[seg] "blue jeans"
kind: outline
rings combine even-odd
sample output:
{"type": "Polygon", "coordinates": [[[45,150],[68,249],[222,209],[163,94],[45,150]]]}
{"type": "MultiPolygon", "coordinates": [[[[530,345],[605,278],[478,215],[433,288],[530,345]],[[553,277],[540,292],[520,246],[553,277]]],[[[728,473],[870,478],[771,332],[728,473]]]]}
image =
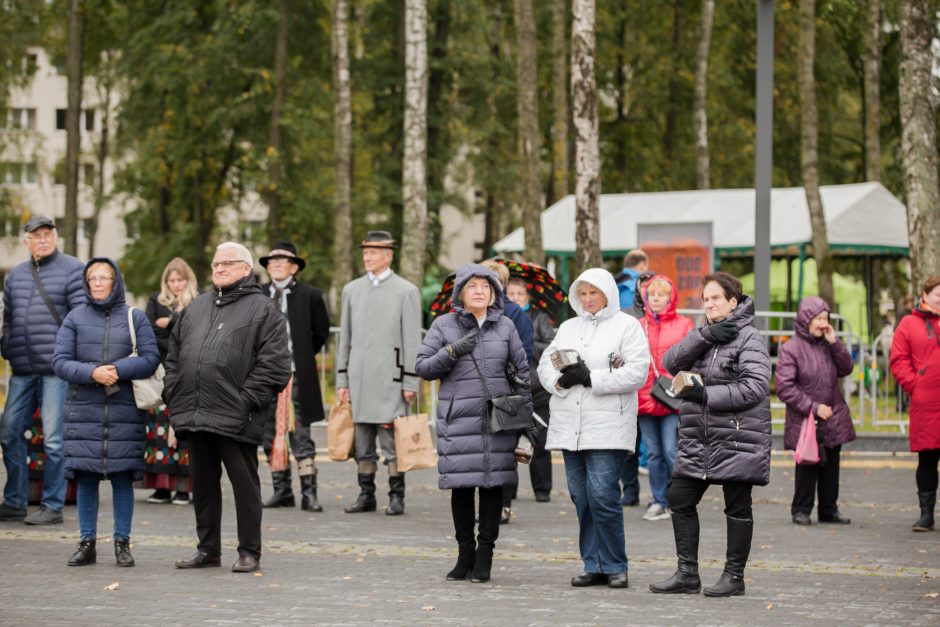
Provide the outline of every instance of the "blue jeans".
{"type": "Polygon", "coordinates": [[[626,572],[628,567],[625,542],[623,511],[621,507],[619,481],[626,454],[624,450],[599,450],[573,451],[563,450],[569,494],[576,508],[579,522],[579,545],[585,572],[592,573],[616,574],[626,572]]]}
{"type": "MultiPolygon", "coordinates": [[[[80,531],[80,538],[97,539],[97,521],[99,501],[99,485],[102,479],[101,475],[96,473],[77,472],[77,507],[80,531]]],[[[134,505],[133,472],[121,472],[107,475],[111,483],[112,489],[114,524],[114,539],[130,539],[134,505]]]]}
{"type": "Polygon", "coordinates": [[[672,414],[665,416],[639,416],[638,421],[644,442],[647,444],[648,456],[649,482],[653,497],[653,502],[664,507],[668,507],[667,494],[672,474],[676,454],[677,440],[677,429],[679,418],[678,414],[672,414]]]}
{"type": "Polygon", "coordinates": [[[9,391],[0,427],[0,440],[7,477],[4,493],[4,502],[9,506],[20,509],[26,508],[29,482],[27,459],[27,441],[24,434],[29,427],[37,406],[41,409],[44,451],[42,504],[55,511],[61,511],[64,505],[65,489],[62,431],[64,402],[68,384],[54,375],[11,375],[9,382],[9,391]]]}

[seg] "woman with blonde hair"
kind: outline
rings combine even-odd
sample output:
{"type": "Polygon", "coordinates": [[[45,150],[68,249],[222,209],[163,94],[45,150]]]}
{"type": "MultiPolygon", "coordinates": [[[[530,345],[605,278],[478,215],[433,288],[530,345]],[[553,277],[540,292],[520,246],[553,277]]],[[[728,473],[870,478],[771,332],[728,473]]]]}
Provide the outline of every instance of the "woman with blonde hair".
{"type": "MultiPolygon", "coordinates": [[[[185,444],[176,440],[169,423],[169,409],[165,407],[150,410],[147,423],[147,447],[145,453],[146,468],[144,488],[156,490],[147,500],[152,503],[188,504],[191,500],[191,481],[188,448],[185,444]]],[[[165,363],[168,350],[170,334],[181,313],[198,295],[197,281],[193,271],[186,261],[177,257],[169,262],[162,273],[160,290],[152,295],[147,304],[146,313],[155,333],[160,354],[161,362],[165,363]]]]}

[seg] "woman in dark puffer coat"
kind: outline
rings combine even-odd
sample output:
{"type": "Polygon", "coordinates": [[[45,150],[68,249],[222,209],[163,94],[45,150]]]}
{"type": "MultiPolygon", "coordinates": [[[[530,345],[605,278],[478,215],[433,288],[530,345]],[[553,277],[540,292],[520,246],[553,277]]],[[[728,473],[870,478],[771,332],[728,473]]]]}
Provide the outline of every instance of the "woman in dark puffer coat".
{"type": "Polygon", "coordinates": [[[682,371],[695,371],[704,381],[681,395],[679,435],[672,483],[668,493],[677,552],[678,570],[670,579],[650,586],[652,593],[697,593],[701,588],[697,562],[699,533],[697,505],[710,485],[723,485],[727,531],[726,564],[717,584],[704,590],[705,596],[728,596],[745,594],[744,571],[750,551],[753,526],[751,493],[753,485],[767,485],[770,475],[771,423],[769,397],[771,365],[764,339],[753,325],[754,305],[750,297],[743,295],[740,281],[728,273],[718,272],[703,278],[703,302],[707,324],[691,331],[665,354],[663,364],[673,376],[682,371]]]}
{"type": "Polygon", "coordinates": [[[65,318],[57,336],[53,364],[56,375],[70,384],[64,412],[64,450],[66,478],[75,478],[78,484],[77,503],[81,539],[77,550],[68,562],[71,567],[95,563],[99,482],[108,478],[112,485],[114,514],[114,547],[118,566],[133,566],[135,561],[128,550],[133,511],[133,482],[142,478],[144,469],[144,450],[146,439],[144,413],[137,408],[131,380],[151,377],[159,365],[160,357],[155,336],[143,310],[132,312],[139,355],[133,356],[122,276],[113,260],[98,257],[88,262],[84,274],[87,303],[72,310],[65,318]]]}
{"type": "Polygon", "coordinates": [[[821,438],[820,463],[810,465],[795,465],[795,490],[791,508],[792,522],[808,526],[818,485],[819,502],[818,517],[821,523],[851,523],[838,511],[839,473],[841,445],[856,439],[848,405],[840,389],[839,378],[850,375],[855,365],[848,350],[836,336],[835,331],[829,323],[829,306],[818,296],[804,298],[798,309],[795,327],[795,336],[780,348],[776,374],[776,393],[787,408],[784,441],[785,450],[796,449],[803,420],[811,413],[816,418],[817,437],[821,438]]]}
{"type": "Polygon", "coordinates": [[[486,411],[486,392],[493,396],[516,393],[523,396],[531,413],[532,407],[528,387],[518,386],[514,391],[506,377],[507,364],[515,365],[520,380],[529,380],[529,368],[524,347],[511,320],[503,315],[503,291],[494,273],[479,264],[466,264],[458,269],[452,299],[453,312],[435,319],[417,355],[416,368],[418,375],[427,380],[440,379],[437,432],[439,488],[452,490],[451,505],[459,556],[456,566],[447,575],[447,579],[484,582],[490,579],[493,550],[498,535],[502,503],[502,486],[514,481],[515,461],[514,452],[518,437],[515,433],[490,434],[486,411]],[[480,493],[478,539],[474,540],[474,489],[480,493]],[[485,391],[479,371],[486,378],[485,391]]]}

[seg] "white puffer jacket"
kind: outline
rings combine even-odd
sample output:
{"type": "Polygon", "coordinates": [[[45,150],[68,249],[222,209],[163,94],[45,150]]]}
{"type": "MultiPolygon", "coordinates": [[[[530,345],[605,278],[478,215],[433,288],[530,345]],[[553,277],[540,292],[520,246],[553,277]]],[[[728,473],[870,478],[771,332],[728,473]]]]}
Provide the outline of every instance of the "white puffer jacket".
{"type": "Polygon", "coordinates": [[[538,366],[538,376],[545,389],[551,392],[551,415],[546,448],[569,450],[618,449],[634,451],[637,429],[637,392],[646,382],[650,359],[647,339],[639,322],[631,316],[620,311],[618,290],[612,275],[604,269],[594,268],[584,271],[573,283],[569,291],[570,304],[579,317],[563,322],[551,344],[543,353],[538,366]],[[551,355],[556,349],[575,349],[591,371],[591,387],[576,385],[569,389],[558,389],[556,383],[561,374],[552,366],[551,355]],[[580,282],[589,283],[604,293],[607,299],[607,306],[593,315],[583,309],[577,293],[580,282]],[[618,368],[611,368],[612,357],[618,357],[624,363],[618,368]]]}

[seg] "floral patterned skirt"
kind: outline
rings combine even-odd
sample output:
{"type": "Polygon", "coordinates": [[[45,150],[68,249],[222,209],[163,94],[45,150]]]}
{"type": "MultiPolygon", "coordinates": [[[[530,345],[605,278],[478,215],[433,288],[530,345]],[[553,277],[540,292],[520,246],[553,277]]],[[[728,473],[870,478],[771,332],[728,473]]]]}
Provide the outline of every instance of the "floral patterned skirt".
{"type": "Polygon", "coordinates": [[[145,453],[145,462],[146,466],[144,484],[145,489],[164,489],[174,491],[191,492],[191,472],[188,446],[185,441],[170,442],[170,433],[169,410],[165,407],[152,410],[147,411],[147,439],[145,453]]]}

